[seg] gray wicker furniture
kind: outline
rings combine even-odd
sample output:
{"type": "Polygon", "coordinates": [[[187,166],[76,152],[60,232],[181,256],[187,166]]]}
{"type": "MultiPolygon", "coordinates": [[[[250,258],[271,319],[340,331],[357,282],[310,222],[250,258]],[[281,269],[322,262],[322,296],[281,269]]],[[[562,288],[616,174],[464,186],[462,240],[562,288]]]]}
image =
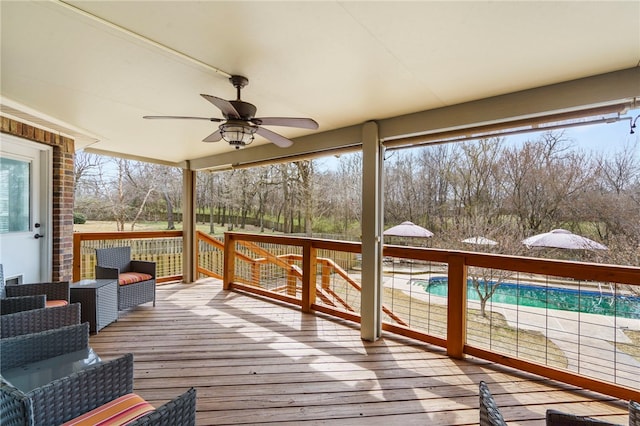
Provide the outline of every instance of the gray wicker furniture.
{"type": "Polygon", "coordinates": [[[0,299],[0,314],[5,315],[35,309],[45,308],[46,304],[46,295],[36,295],[38,296],[10,297],[0,299]]]}
{"type": "Polygon", "coordinates": [[[60,282],[26,283],[27,284],[11,285],[7,285],[5,289],[7,298],[30,296],[45,295],[47,302],[58,301],[62,301],[69,303],[69,281],[62,281],[60,282]]]}
{"type": "Polygon", "coordinates": [[[566,413],[551,409],[546,411],[546,425],[557,426],[585,426],[589,425],[602,426],[620,426],[613,423],[603,421],[586,416],[582,416],[566,413]]]}
{"type": "Polygon", "coordinates": [[[90,332],[96,333],[109,324],[117,320],[118,316],[118,283],[116,279],[103,279],[101,280],[83,280],[73,283],[70,287],[70,298],[72,303],[77,302],[82,305],[82,321],[90,323],[90,332]]]}
{"type": "Polygon", "coordinates": [[[73,325],[45,331],[2,339],[1,343],[2,349],[0,353],[0,366],[3,371],[33,363],[46,359],[89,348],[89,326],[87,322],[82,324],[73,325]]]}
{"type": "Polygon", "coordinates": [[[14,297],[8,298],[6,292],[6,284],[4,279],[3,266],[4,265],[0,264],[0,315],[5,315],[32,309],[45,308],[46,296],[42,295],[30,296],[14,297]]]}
{"type": "Polygon", "coordinates": [[[49,308],[43,308],[14,313],[0,316],[0,338],[6,338],[48,330],[71,325],[80,324],[81,314],[81,304],[73,303],[68,305],[49,308]]]}
{"type": "MultiPolygon", "coordinates": [[[[93,366],[25,393],[3,381],[0,390],[0,420],[3,426],[43,425],[59,425],[105,404],[119,397],[133,392],[133,357],[131,353],[119,358],[93,366]]],[[[188,426],[195,425],[196,399],[196,391],[192,388],[183,394],[153,411],[135,420],[129,425],[157,425],[188,426]]]]}
{"type": "Polygon", "coordinates": [[[114,247],[116,248],[96,249],[96,253],[97,263],[95,269],[95,274],[97,279],[114,279],[119,280],[118,293],[118,310],[125,310],[145,303],[152,302],[155,307],[156,270],[156,266],[155,262],[131,260],[131,247],[114,247]],[[122,284],[122,273],[139,273],[151,275],[151,279],[136,282],[128,284],[122,284]]]}
{"type": "Polygon", "coordinates": [[[490,391],[487,385],[484,381],[481,381],[479,385],[479,426],[506,426],[506,423],[500,412],[490,391]]]}
{"type": "Polygon", "coordinates": [[[640,426],[640,403],[637,402],[632,400],[633,401],[629,401],[629,426],[640,426]]]}

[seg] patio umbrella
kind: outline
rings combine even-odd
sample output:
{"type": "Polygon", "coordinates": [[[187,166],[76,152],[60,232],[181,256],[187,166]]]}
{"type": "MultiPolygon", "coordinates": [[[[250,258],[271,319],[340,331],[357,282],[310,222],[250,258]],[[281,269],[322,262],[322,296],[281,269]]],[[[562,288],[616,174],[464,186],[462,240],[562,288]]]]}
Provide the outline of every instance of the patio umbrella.
{"type": "Polygon", "coordinates": [[[433,236],[434,234],[430,231],[424,228],[409,221],[405,221],[400,224],[390,228],[383,232],[383,235],[390,236],[404,237],[417,238],[428,238],[433,236]]]}
{"type": "Polygon", "coordinates": [[[553,231],[532,236],[522,241],[528,248],[535,247],[548,247],[566,249],[606,250],[608,250],[608,247],[582,236],[575,234],[563,229],[554,229],[553,231]]]}
{"type": "Polygon", "coordinates": [[[473,237],[467,238],[461,241],[461,242],[469,244],[480,245],[494,246],[498,244],[496,241],[487,238],[482,236],[476,236],[478,237],[473,237]]]}

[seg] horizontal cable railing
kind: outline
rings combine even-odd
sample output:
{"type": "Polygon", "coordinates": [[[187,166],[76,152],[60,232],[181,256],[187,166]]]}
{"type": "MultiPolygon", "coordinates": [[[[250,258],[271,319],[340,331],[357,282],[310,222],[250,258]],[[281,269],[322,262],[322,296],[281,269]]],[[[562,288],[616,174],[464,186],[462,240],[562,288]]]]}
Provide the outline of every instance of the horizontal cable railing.
{"type": "Polygon", "coordinates": [[[133,260],[146,260],[156,262],[157,282],[163,282],[181,280],[183,275],[183,231],[143,231],[145,232],[74,233],[73,262],[73,281],[95,278],[95,268],[96,262],[95,249],[122,246],[131,246],[131,255],[133,260]]]}
{"type": "MultiPolygon", "coordinates": [[[[444,347],[451,357],[462,357],[467,354],[624,399],[639,399],[640,353],[637,342],[640,337],[640,268],[538,259],[468,252],[385,245],[383,253],[383,329],[444,347]]],[[[226,233],[224,245],[224,286],[255,293],[301,306],[303,311],[317,311],[360,322],[360,244],[356,243],[281,236],[226,233]]]]}

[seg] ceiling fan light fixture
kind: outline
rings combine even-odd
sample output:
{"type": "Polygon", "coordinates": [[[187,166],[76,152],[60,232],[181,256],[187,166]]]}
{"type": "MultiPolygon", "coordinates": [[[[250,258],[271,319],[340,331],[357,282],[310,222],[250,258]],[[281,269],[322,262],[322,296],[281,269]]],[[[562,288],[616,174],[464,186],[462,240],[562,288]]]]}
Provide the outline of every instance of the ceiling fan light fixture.
{"type": "Polygon", "coordinates": [[[252,143],[254,139],[254,133],[258,130],[258,126],[252,125],[241,121],[229,120],[227,122],[219,126],[220,131],[222,138],[237,149],[248,145],[252,143]]]}

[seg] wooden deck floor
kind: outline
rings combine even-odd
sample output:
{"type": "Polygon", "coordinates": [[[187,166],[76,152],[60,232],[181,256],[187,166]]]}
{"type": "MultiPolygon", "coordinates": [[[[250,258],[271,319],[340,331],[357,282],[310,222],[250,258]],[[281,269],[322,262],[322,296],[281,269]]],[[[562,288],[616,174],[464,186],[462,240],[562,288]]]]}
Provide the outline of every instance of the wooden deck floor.
{"type": "Polygon", "coordinates": [[[222,291],[221,281],[210,279],[192,285],[172,284],[158,286],[156,308],[148,304],[120,314],[120,319],[91,338],[91,345],[104,359],[132,351],[135,361],[135,391],[156,405],[161,404],[191,386],[196,387],[198,392],[197,413],[198,424],[281,424],[390,425],[403,424],[465,425],[478,423],[478,384],[481,379],[488,383],[507,421],[511,424],[533,425],[544,424],[544,414],[547,407],[594,417],[627,425],[627,406],[614,399],[501,368],[486,362],[470,360],[458,361],[447,358],[441,349],[408,339],[388,335],[374,343],[361,341],[357,326],[321,315],[303,315],[297,308],[238,293],[222,291]]]}

